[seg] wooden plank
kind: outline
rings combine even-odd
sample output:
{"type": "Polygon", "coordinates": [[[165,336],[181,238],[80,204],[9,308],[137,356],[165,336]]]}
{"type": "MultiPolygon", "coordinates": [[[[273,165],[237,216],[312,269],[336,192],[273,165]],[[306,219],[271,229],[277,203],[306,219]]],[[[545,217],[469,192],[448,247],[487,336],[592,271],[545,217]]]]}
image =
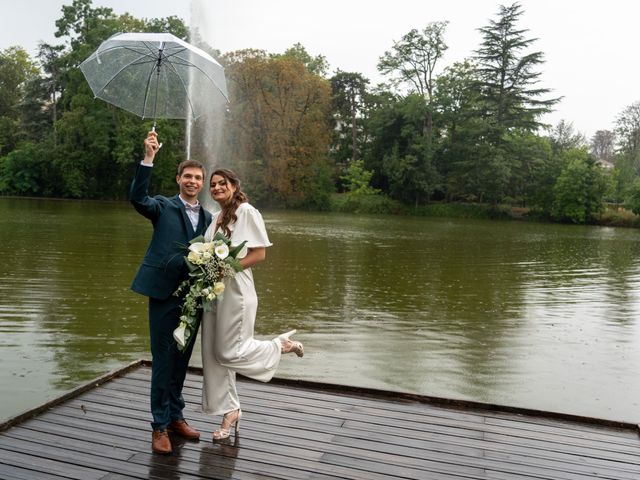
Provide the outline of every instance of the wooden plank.
{"type": "MultiPolygon", "coordinates": [[[[432,418],[435,422],[439,417],[446,418],[452,418],[470,423],[487,424],[502,424],[530,430],[546,431],[553,434],[561,432],[565,435],[573,435],[588,438],[590,434],[604,440],[610,439],[616,442],[621,438],[625,438],[628,443],[635,445],[637,441],[637,434],[634,430],[606,427],[565,420],[552,421],[546,418],[538,419],[534,417],[517,414],[501,414],[494,411],[478,412],[480,411],[469,412],[438,406],[418,403],[410,405],[392,399],[385,401],[355,398],[347,396],[334,396],[332,401],[330,396],[324,396],[326,400],[335,404],[336,408],[354,407],[373,416],[381,416],[391,418],[406,417],[413,415],[425,418],[432,418]]],[[[309,398],[309,392],[288,389],[285,394],[280,394],[274,389],[265,389],[257,382],[242,382],[244,387],[253,389],[258,395],[267,398],[278,396],[290,399],[294,402],[304,401],[309,398]]],[[[322,394],[314,393],[312,399],[316,400],[322,398],[322,394]]]]}
{"type": "MultiPolygon", "coordinates": [[[[266,455],[265,459],[273,460],[277,461],[280,455],[288,458],[290,462],[310,466],[315,465],[320,458],[320,453],[305,452],[304,457],[313,457],[308,461],[301,457],[303,452],[291,447],[284,449],[279,443],[271,444],[255,444],[253,445],[243,442],[243,449],[247,452],[251,452],[252,457],[259,458],[266,455]]],[[[122,429],[116,425],[113,425],[107,422],[93,424],[92,429],[102,435],[108,435],[117,436],[122,429]]],[[[339,475],[345,478],[352,478],[365,479],[372,476],[368,473],[365,475],[354,475],[349,473],[344,469],[340,469],[339,475]]],[[[64,425],[77,424],[79,420],[72,418],[68,420],[63,415],[60,420],[60,424],[64,425]]],[[[121,438],[124,447],[130,447],[128,435],[121,438]]],[[[183,447],[183,452],[193,447],[190,443],[186,443],[183,447]]],[[[98,414],[97,420],[108,420],[108,417],[103,417],[102,414],[98,414]]],[[[316,467],[317,470],[322,471],[327,469],[331,470],[330,466],[324,467],[316,467]]],[[[47,419],[55,416],[60,417],[59,413],[49,413],[47,419]]],[[[150,444],[145,441],[146,450],[150,449],[150,444]]],[[[128,425],[136,431],[136,425],[128,425]]],[[[150,434],[147,433],[143,436],[148,439],[150,434]]],[[[136,437],[141,440],[139,432],[136,437]]],[[[87,420],[83,419],[79,421],[83,423],[87,420]]],[[[118,438],[113,440],[118,443],[118,438]]],[[[282,463],[287,464],[283,459],[282,463]]],[[[261,471],[262,467],[257,470],[261,471]]]]}
{"type": "MultiPolygon", "coordinates": [[[[483,415],[494,415],[504,418],[511,418],[515,416],[520,416],[534,422],[547,422],[553,424],[566,422],[568,425],[589,427],[590,426],[601,426],[622,431],[638,433],[640,426],[633,423],[554,412],[549,412],[532,409],[490,404],[472,401],[452,399],[400,392],[395,392],[345,385],[327,384],[302,380],[285,379],[276,377],[268,385],[273,388],[282,386],[305,395],[304,391],[312,391],[317,396],[326,395],[335,399],[353,399],[357,401],[378,400],[384,402],[391,400],[411,406],[416,404],[429,405],[435,408],[446,408],[468,413],[479,411],[483,415]]],[[[191,367],[187,376],[187,383],[191,380],[200,379],[202,375],[202,369],[198,367],[191,367]]],[[[133,375],[150,375],[150,363],[143,360],[142,365],[133,375]]],[[[240,382],[258,386],[267,385],[238,375],[240,382]]]]}
{"type": "Polygon", "coordinates": [[[60,476],[44,472],[40,472],[30,469],[0,463],[0,471],[2,475],[2,480],[60,480],[60,476]]]}
{"type": "MultiPolygon", "coordinates": [[[[461,454],[461,452],[459,451],[457,452],[455,453],[457,454],[461,454]]],[[[627,478],[623,476],[625,475],[624,474],[620,476],[624,477],[622,478],[627,478]]]]}
{"type": "Polygon", "coordinates": [[[78,387],[73,389],[58,397],[41,405],[26,411],[18,415],[6,420],[0,424],[0,432],[8,428],[51,408],[63,403],[67,400],[73,398],[86,391],[93,389],[106,382],[118,376],[123,375],[132,370],[138,368],[145,363],[142,359],[133,362],[126,366],[117,370],[105,374],[78,387]]]}
{"type": "MultiPolygon", "coordinates": [[[[292,441],[283,443],[283,436],[262,435],[258,434],[249,435],[249,438],[258,439],[263,442],[258,448],[263,451],[276,451],[285,446],[288,455],[294,456],[297,458],[303,458],[318,461],[322,455],[321,453],[311,454],[313,447],[308,443],[304,444],[304,449],[295,446],[301,443],[302,439],[294,437],[292,441]],[[272,442],[278,447],[274,450],[274,446],[268,444],[272,442]]],[[[246,430],[244,428],[242,437],[244,442],[247,439],[246,430]]],[[[361,452],[356,449],[352,449],[353,455],[358,456],[361,452]]],[[[381,458],[379,453],[372,453],[371,458],[381,458]]],[[[335,453],[338,454],[339,448],[332,447],[335,453]]],[[[394,458],[387,455],[389,462],[394,458]]],[[[315,446],[321,446],[322,444],[315,442],[315,446]]]]}
{"type": "Polygon", "coordinates": [[[478,450],[478,455],[470,456],[457,451],[438,449],[414,449],[410,451],[406,447],[390,444],[382,446],[374,441],[334,438],[332,443],[344,451],[347,447],[373,451],[377,448],[385,452],[389,459],[384,454],[377,456],[378,460],[391,462],[395,459],[401,459],[402,463],[408,465],[415,464],[411,460],[420,458],[434,460],[447,464],[463,465],[480,468],[487,470],[500,470],[513,473],[542,472],[549,471],[554,478],[583,478],[594,473],[611,478],[631,480],[635,480],[639,477],[637,472],[630,472],[602,466],[586,465],[579,462],[551,460],[528,455],[478,450]]]}
{"type": "MultiPolygon", "coordinates": [[[[402,462],[406,465],[412,465],[410,457],[419,458],[424,455],[423,450],[416,450],[413,455],[407,453],[407,449],[401,446],[397,447],[392,444],[385,447],[384,451],[392,453],[391,458],[404,455],[402,462]]],[[[358,445],[360,450],[366,449],[366,443],[359,439],[338,440],[334,438],[332,443],[338,444],[342,447],[346,445],[358,445]]],[[[635,473],[625,475],[624,472],[612,478],[637,478],[635,473]]],[[[575,473],[585,473],[590,467],[585,469],[578,467],[575,469],[568,468],[575,473]]],[[[469,456],[468,452],[464,453],[456,450],[455,454],[457,459],[461,456],[469,456]]],[[[517,464],[527,464],[522,458],[517,458],[511,461],[517,464]]],[[[377,459],[380,461],[386,457],[384,454],[376,453],[377,459]]],[[[485,452],[478,449],[475,456],[483,455],[488,458],[485,452]]],[[[488,469],[491,465],[487,465],[485,460],[481,466],[488,469]]],[[[445,453],[439,453],[440,459],[447,455],[445,453]]],[[[371,446],[374,452],[377,443],[371,446]]],[[[386,463],[393,463],[393,460],[387,460],[386,463]]],[[[554,466],[554,462],[549,462],[549,465],[554,466]]],[[[454,458],[449,460],[453,462],[454,458]]],[[[575,478],[570,475],[569,478],[575,478]]],[[[413,465],[416,465],[414,461],[413,465]]],[[[565,478],[561,476],[560,478],[565,478]]]]}
{"type": "MultiPolygon", "coordinates": [[[[137,448],[124,448],[117,442],[113,442],[95,441],[100,437],[89,431],[82,429],[61,429],[57,427],[44,432],[43,429],[33,430],[27,428],[15,429],[4,432],[3,436],[7,438],[14,438],[29,442],[33,444],[40,444],[44,448],[50,445],[54,445],[59,447],[63,447],[67,450],[72,451],[90,452],[95,455],[126,461],[128,459],[137,452],[137,448]],[[65,432],[67,436],[61,435],[65,432]]],[[[143,447],[143,445],[136,445],[136,447],[143,447]]],[[[144,445],[148,447],[149,442],[144,445]]]]}
{"type": "MultiPolygon", "coordinates": [[[[532,422],[531,418],[520,415],[512,415],[507,419],[494,412],[487,412],[486,415],[474,414],[438,407],[429,406],[429,410],[425,412],[425,405],[419,405],[410,412],[406,412],[407,405],[397,402],[382,401],[365,399],[370,404],[363,406],[362,399],[356,399],[359,403],[343,403],[347,396],[333,396],[333,401],[336,409],[340,409],[340,405],[347,406],[355,406],[357,410],[372,417],[381,416],[391,421],[397,418],[404,420],[411,420],[411,416],[418,417],[420,421],[432,424],[444,424],[440,417],[454,419],[458,426],[462,421],[466,426],[479,425],[504,425],[512,428],[541,433],[545,432],[555,436],[559,435],[587,439],[594,439],[600,442],[612,442],[617,445],[626,444],[635,449],[638,437],[635,432],[628,429],[607,428],[606,433],[600,425],[585,425],[574,422],[565,421],[561,424],[551,425],[549,419],[544,419],[543,423],[532,422]],[[405,409],[398,413],[395,408],[405,409]],[[626,439],[621,443],[620,438],[626,439]],[[432,419],[433,414],[438,415],[432,419]]],[[[308,392],[289,389],[284,393],[280,393],[271,388],[263,388],[258,382],[241,382],[241,393],[250,398],[247,389],[254,389],[260,398],[278,401],[282,405],[290,404],[294,407],[301,405],[296,402],[304,402],[309,405],[323,395],[315,392],[312,398],[308,392]]],[[[186,396],[189,396],[190,384],[192,388],[196,388],[199,396],[200,383],[187,381],[186,396]]],[[[122,381],[133,386],[129,381],[133,378],[139,378],[140,372],[137,372],[122,381]]]]}
{"type": "Polygon", "coordinates": [[[106,458],[95,454],[91,451],[86,452],[69,450],[53,445],[44,446],[15,438],[10,438],[6,436],[0,436],[0,450],[8,452],[27,454],[32,458],[59,462],[75,468],[80,467],[89,468],[93,472],[100,472],[100,477],[111,471],[143,479],[148,476],[148,467],[134,464],[130,461],[123,461],[112,457],[106,458]]]}
{"type": "MultiPolygon", "coordinates": [[[[99,426],[97,426],[91,430],[101,434],[101,436],[108,435],[115,436],[110,441],[116,442],[120,441],[129,443],[123,443],[126,448],[130,446],[129,434],[126,430],[116,426],[105,423],[99,426]],[[126,431],[121,438],[116,436],[123,430],[126,431]]],[[[278,450],[284,450],[280,447],[279,449],[267,448],[263,445],[257,445],[255,451],[250,455],[254,458],[266,457],[262,460],[278,461],[278,450]]],[[[372,477],[369,473],[362,475],[358,473],[349,472],[348,469],[339,468],[338,477],[351,478],[362,480],[369,478],[384,478],[377,476],[372,477]]],[[[289,462],[301,463],[300,458],[290,455],[298,453],[291,448],[287,448],[284,455],[289,458],[289,462]]],[[[186,450],[191,450],[199,447],[187,441],[182,447],[181,453],[184,458],[186,450]]],[[[329,477],[333,476],[335,468],[330,466],[322,467],[313,467],[320,472],[328,470],[330,474],[329,477]]],[[[72,424],[78,423],[78,419],[65,420],[64,416],[60,424],[68,426],[72,424]]],[[[264,464],[251,470],[260,472],[265,469],[264,464]]],[[[150,446],[148,440],[144,442],[145,450],[149,450],[150,446]]],[[[313,462],[307,462],[306,466],[309,468],[317,464],[313,462]]],[[[49,417],[58,416],[58,414],[49,412],[46,416],[49,417]]],[[[243,449],[250,453],[252,448],[248,448],[243,445],[243,449]]],[[[150,438],[147,432],[143,437],[146,439],[150,438]]],[[[141,439],[140,432],[135,436],[141,439]]],[[[271,472],[277,467],[271,466],[271,472]]],[[[82,419],[79,423],[83,423],[87,420],[82,419]]],[[[189,471],[193,470],[193,467],[189,467],[189,471]]],[[[283,464],[287,464],[281,458],[283,464]]],[[[282,475],[287,473],[283,470],[282,475]]],[[[285,476],[280,478],[289,478],[285,476]]],[[[135,461],[131,459],[128,461],[135,461]]]]}
{"type": "MultiPolygon", "coordinates": [[[[509,430],[499,427],[485,424],[477,429],[479,436],[488,433],[508,433],[509,436],[538,439],[549,443],[549,449],[555,448],[553,444],[580,446],[587,448],[605,449],[607,445],[598,439],[579,437],[564,438],[561,434],[547,435],[542,432],[529,431],[521,432],[517,429],[509,430]]],[[[406,429],[405,435],[412,430],[431,431],[453,435],[467,436],[469,430],[474,428],[464,422],[454,420],[436,423],[423,420],[419,421],[414,419],[410,421],[405,420],[400,422],[383,418],[377,422],[392,428],[406,429]]],[[[338,413],[341,419],[365,422],[370,418],[351,412],[343,411],[338,413]]],[[[635,444],[623,443],[615,443],[614,451],[621,452],[636,453],[637,439],[635,444]]],[[[328,409],[313,410],[297,404],[296,409],[305,413],[309,419],[316,418],[328,409]]],[[[277,416],[283,414],[277,409],[271,408],[268,413],[277,416]]],[[[326,424],[328,420],[326,416],[319,421],[326,424]]],[[[363,424],[358,424],[359,429],[367,429],[363,424]]],[[[336,421],[330,416],[329,424],[336,421]]],[[[291,410],[282,410],[288,414],[291,410]]],[[[331,409],[331,413],[336,413],[331,409]]]]}
{"type": "Polygon", "coordinates": [[[4,465],[34,471],[34,477],[42,473],[49,475],[54,475],[60,478],[79,480],[97,480],[103,477],[108,471],[97,471],[93,469],[82,466],[74,465],[70,465],[63,461],[52,460],[31,455],[30,453],[25,453],[18,451],[2,449],[0,451],[0,473],[4,474],[4,465]]]}
{"type": "Polygon", "coordinates": [[[60,478],[113,480],[122,479],[197,479],[232,478],[252,480],[260,478],[300,478],[370,480],[395,479],[461,480],[468,479],[527,480],[587,480],[591,479],[630,480],[640,479],[640,442],[634,430],[615,422],[591,422],[581,417],[567,416],[463,402],[441,402],[430,397],[322,385],[311,382],[277,381],[266,384],[240,379],[238,386],[244,412],[242,435],[219,444],[209,440],[221,419],[200,412],[202,378],[192,369],[184,386],[187,419],[203,433],[201,442],[190,442],[172,436],[174,455],[161,456],[150,453],[150,414],[148,410],[150,370],[144,361],[123,375],[114,374],[95,388],[88,388],[6,426],[0,434],[0,478],[23,480],[60,478]]]}
{"type": "MultiPolygon", "coordinates": [[[[629,475],[620,474],[619,476],[618,474],[618,477],[623,478],[629,478],[629,475]]],[[[460,452],[455,452],[458,454],[460,454],[460,452]]]]}
{"type": "MultiPolygon", "coordinates": [[[[578,424],[596,425],[633,431],[637,433],[640,426],[634,423],[555,412],[551,412],[525,408],[491,404],[473,401],[452,399],[400,392],[392,392],[369,388],[357,387],[347,385],[327,384],[303,380],[282,379],[277,377],[271,380],[270,385],[283,385],[300,391],[306,389],[317,391],[322,391],[339,396],[350,396],[356,398],[372,398],[381,399],[385,401],[393,399],[400,402],[426,404],[452,407],[461,411],[497,412],[525,416],[532,418],[543,418],[561,422],[566,421],[578,424]]],[[[191,372],[201,376],[202,368],[191,368],[191,372]]],[[[250,383],[260,384],[263,383],[246,379],[250,383]]],[[[147,364],[142,368],[149,368],[147,364]]]]}
{"type": "MultiPolygon", "coordinates": [[[[600,443],[610,442],[616,445],[628,445],[634,452],[638,442],[637,435],[627,431],[625,437],[613,436],[603,432],[601,426],[597,432],[576,431],[558,427],[550,427],[533,425],[513,419],[508,422],[478,416],[474,421],[470,421],[469,416],[453,411],[446,417],[434,417],[430,415],[431,411],[416,411],[409,414],[398,414],[392,415],[387,412],[367,407],[356,406],[352,408],[341,408],[336,405],[335,410],[357,414],[362,414],[368,418],[377,421],[378,416],[381,422],[391,425],[396,425],[408,422],[415,424],[451,426],[462,427],[466,429],[471,429],[475,426],[482,431],[486,431],[488,425],[507,427],[513,431],[521,431],[523,435],[538,434],[547,434],[562,441],[562,437],[590,440],[594,440],[600,443]],[[456,413],[460,418],[455,417],[456,413]]],[[[265,400],[276,400],[277,398],[265,393],[260,396],[265,400]]],[[[289,400],[280,401],[278,405],[284,407],[289,400]]],[[[386,402],[387,408],[395,406],[390,402],[386,402]]],[[[296,407],[297,403],[291,403],[291,407],[296,407]]],[[[289,395],[283,396],[288,399],[289,395]]]]}
{"type": "MultiPolygon", "coordinates": [[[[287,448],[289,454],[295,454],[296,456],[296,457],[300,458],[302,452],[298,452],[294,451],[297,450],[290,447],[287,448]]],[[[262,449],[264,449],[264,446],[259,447],[262,449]]],[[[244,436],[243,437],[244,439],[244,436]]]]}

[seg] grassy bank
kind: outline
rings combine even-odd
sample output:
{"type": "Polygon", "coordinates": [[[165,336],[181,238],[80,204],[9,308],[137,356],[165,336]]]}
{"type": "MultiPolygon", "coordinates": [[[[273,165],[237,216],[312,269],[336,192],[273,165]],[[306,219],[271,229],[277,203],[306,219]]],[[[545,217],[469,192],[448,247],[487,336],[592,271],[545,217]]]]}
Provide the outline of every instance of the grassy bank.
{"type": "MultiPolygon", "coordinates": [[[[367,214],[390,214],[413,215],[429,217],[514,220],[521,220],[553,223],[553,219],[546,215],[530,211],[528,208],[516,207],[509,205],[495,205],[471,203],[432,203],[414,207],[403,204],[384,195],[361,195],[335,194],[331,196],[330,207],[331,211],[346,213],[367,214]]],[[[609,205],[602,214],[592,220],[589,224],[594,225],[622,227],[640,228],[640,216],[620,206],[609,205]]]]}
{"type": "Polygon", "coordinates": [[[635,214],[629,210],[619,206],[607,206],[604,212],[596,219],[595,224],[605,226],[640,228],[640,216],[635,214]]]}
{"type": "Polygon", "coordinates": [[[501,219],[522,218],[521,212],[508,206],[464,203],[431,203],[426,205],[414,206],[405,205],[384,195],[361,195],[357,196],[345,194],[335,194],[331,196],[330,210],[335,212],[365,214],[392,214],[413,215],[429,217],[460,218],[489,219],[501,219]]]}

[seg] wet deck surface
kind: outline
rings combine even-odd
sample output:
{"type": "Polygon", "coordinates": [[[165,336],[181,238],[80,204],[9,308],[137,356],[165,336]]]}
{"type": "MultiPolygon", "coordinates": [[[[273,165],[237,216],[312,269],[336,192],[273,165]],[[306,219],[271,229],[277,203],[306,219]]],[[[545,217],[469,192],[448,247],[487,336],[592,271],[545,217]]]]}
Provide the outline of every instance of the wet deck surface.
{"type": "Polygon", "coordinates": [[[71,479],[93,480],[140,479],[353,479],[366,480],[389,479],[545,479],[582,480],[594,478],[640,480],[640,438],[635,430],[532,415],[440,405],[359,394],[351,391],[340,393],[306,386],[238,381],[243,407],[242,427],[238,438],[222,443],[212,443],[211,436],[221,419],[199,413],[201,376],[190,372],[185,386],[186,418],[203,433],[200,442],[188,442],[173,436],[174,454],[167,456],[151,454],[148,403],[150,368],[143,365],[0,432],[0,478],[4,480],[71,479]]]}

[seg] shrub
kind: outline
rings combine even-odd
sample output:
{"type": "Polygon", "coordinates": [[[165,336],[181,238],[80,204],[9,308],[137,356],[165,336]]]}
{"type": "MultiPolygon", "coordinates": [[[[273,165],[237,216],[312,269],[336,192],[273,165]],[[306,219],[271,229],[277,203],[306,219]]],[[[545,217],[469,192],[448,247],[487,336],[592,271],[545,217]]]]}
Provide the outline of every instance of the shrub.
{"type": "Polygon", "coordinates": [[[377,194],[358,195],[350,194],[332,194],[330,201],[330,209],[337,212],[350,213],[387,214],[398,214],[407,213],[407,209],[399,202],[385,195],[377,194]]]}
{"type": "Polygon", "coordinates": [[[604,210],[604,197],[609,187],[609,179],[603,170],[585,150],[575,149],[567,152],[568,161],[557,180],[553,190],[554,200],[551,214],[554,219],[574,223],[585,223],[591,221],[604,210]]]}

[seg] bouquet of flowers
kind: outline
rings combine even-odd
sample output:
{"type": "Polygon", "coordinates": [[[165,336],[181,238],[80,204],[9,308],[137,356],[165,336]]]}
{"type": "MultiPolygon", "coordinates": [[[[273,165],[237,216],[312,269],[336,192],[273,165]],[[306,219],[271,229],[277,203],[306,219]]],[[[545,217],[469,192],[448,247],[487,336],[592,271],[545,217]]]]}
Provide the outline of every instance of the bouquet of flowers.
{"type": "Polygon", "coordinates": [[[215,300],[222,297],[225,287],[222,279],[228,277],[234,277],[237,272],[243,269],[240,263],[236,258],[245,246],[246,241],[235,247],[231,247],[231,241],[219,231],[211,242],[205,242],[203,236],[199,236],[191,240],[188,249],[190,253],[184,258],[189,269],[189,278],[180,284],[174,295],[178,296],[187,291],[182,308],[179,326],[174,330],[173,335],[178,345],[178,349],[182,352],[187,348],[198,326],[198,319],[200,311],[210,311],[215,300]]]}

